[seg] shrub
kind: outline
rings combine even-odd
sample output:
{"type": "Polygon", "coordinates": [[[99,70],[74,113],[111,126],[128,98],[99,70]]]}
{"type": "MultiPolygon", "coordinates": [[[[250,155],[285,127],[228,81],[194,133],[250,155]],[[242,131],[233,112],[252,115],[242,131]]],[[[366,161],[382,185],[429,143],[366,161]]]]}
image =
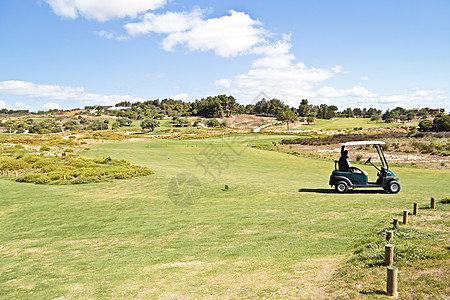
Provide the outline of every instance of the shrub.
{"type": "Polygon", "coordinates": [[[115,175],[114,173],[114,178],[117,179],[123,179],[127,178],[127,175],[123,173],[116,173],[115,175]]]}
{"type": "Polygon", "coordinates": [[[38,184],[45,184],[50,182],[51,181],[50,177],[46,174],[37,174],[40,176],[37,176],[35,183],[38,184]]]}
{"type": "Polygon", "coordinates": [[[58,170],[58,165],[54,163],[50,163],[46,165],[45,165],[41,168],[41,172],[46,173],[48,173],[56,170],[57,168],[58,170]]]}
{"type": "Polygon", "coordinates": [[[50,164],[52,164],[52,159],[48,158],[39,158],[36,162],[32,164],[32,168],[37,169],[39,169],[44,167],[50,164]]]}
{"type": "Polygon", "coordinates": [[[39,160],[41,159],[41,157],[33,155],[29,155],[22,157],[21,160],[24,161],[29,164],[33,164],[39,160]]]}
{"type": "Polygon", "coordinates": [[[5,171],[16,170],[29,169],[32,167],[28,163],[22,160],[18,159],[9,159],[5,161],[0,165],[0,169],[5,171]]]}
{"type": "Polygon", "coordinates": [[[19,170],[24,169],[34,173],[29,173],[18,178],[17,181],[44,184],[54,181],[63,181],[65,176],[65,181],[60,183],[74,183],[78,184],[95,182],[107,179],[119,179],[130,178],[136,176],[146,176],[154,173],[150,169],[143,167],[135,166],[124,160],[111,159],[110,157],[93,159],[68,157],[48,157],[29,155],[20,159],[0,158],[0,170],[19,170]]]}
{"type": "Polygon", "coordinates": [[[84,158],[75,158],[77,159],[70,160],[65,164],[78,168],[96,167],[96,165],[94,161],[84,158]]]}
{"type": "Polygon", "coordinates": [[[45,174],[25,174],[17,179],[17,181],[22,182],[26,182],[40,184],[45,184],[51,182],[51,180],[49,176],[45,174]]]}
{"type": "Polygon", "coordinates": [[[206,122],[206,126],[209,127],[220,127],[221,125],[221,123],[216,119],[208,119],[206,122]]]}
{"type": "Polygon", "coordinates": [[[450,116],[442,116],[440,117],[436,117],[433,121],[433,130],[436,131],[450,131],[450,116]]]}
{"type": "Polygon", "coordinates": [[[433,127],[433,122],[430,120],[422,120],[419,124],[419,129],[420,131],[425,132],[432,131],[433,127]]]}
{"type": "Polygon", "coordinates": [[[107,164],[113,160],[108,156],[109,157],[104,158],[106,157],[98,158],[94,159],[94,162],[97,164],[107,164]]]}
{"type": "Polygon", "coordinates": [[[66,180],[70,180],[74,178],[73,177],[71,174],[68,174],[63,171],[59,170],[58,171],[54,170],[56,171],[49,172],[48,175],[51,180],[62,180],[64,179],[64,175],[66,176],[66,180]]]}

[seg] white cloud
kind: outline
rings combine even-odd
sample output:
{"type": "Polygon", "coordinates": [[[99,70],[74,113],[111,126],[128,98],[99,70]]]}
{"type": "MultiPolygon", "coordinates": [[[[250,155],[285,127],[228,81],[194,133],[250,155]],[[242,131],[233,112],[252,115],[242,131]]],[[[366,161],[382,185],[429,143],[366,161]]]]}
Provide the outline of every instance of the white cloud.
{"type": "Polygon", "coordinates": [[[186,102],[190,100],[190,98],[188,94],[186,93],[181,93],[171,96],[167,97],[170,99],[179,100],[185,101],[186,102]]]}
{"type": "Polygon", "coordinates": [[[351,88],[347,89],[342,89],[338,90],[332,87],[326,86],[323,87],[317,90],[317,96],[321,97],[325,97],[329,98],[334,97],[361,97],[369,100],[377,98],[379,96],[375,93],[372,93],[362,86],[361,82],[357,82],[359,83],[355,85],[351,88]]]}
{"type": "Polygon", "coordinates": [[[194,27],[199,25],[202,21],[204,11],[199,9],[195,9],[190,12],[167,12],[164,14],[158,14],[149,13],[145,14],[138,23],[129,23],[124,26],[129,35],[135,35],[148,34],[152,32],[163,34],[167,34],[186,31],[191,29],[194,27]]]}
{"type": "MultiPolygon", "coordinates": [[[[409,93],[394,95],[380,95],[365,88],[360,81],[351,88],[340,89],[324,84],[327,80],[342,73],[343,67],[338,65],[330,69],[311,68],[302,63],[297,61],[295,56],[291,52],[291,45],[288,36],[284,36],[283,39],[272,44],[261,45],[253,48],[252,53],[260,55],[252,64],[251,69],[246,73],[238,75],[232,78],[224,78],[217,80],[214,84],[225,88],[239,99],[252,100],[262,92],[279,99],[292,106],[297,107],[301,99],[307,98],[313,103],[317,104],[321,103],[334,104],[341,108],[348,107],[377,107],[383,109],[391,109],[397,106],[402,106],[407,108],[416,107],[422,107],[427,103],[435,103],[439,103],[448,100],[448,96],[438,90],[428,90],[414,89],[409,93]]],[[[367,76],[360,79],[367,80],[367,76]]]]}
{"type": "Polygon", "coordinates": [[[290,52],[291,46],[288,39],[286,35],[283,40],[257,47],[252,52],[263,56],[253,62],[252,67],[247,73],[235,76],[234,78],[224,78],[216,81],[216,85],[220,85],[230,89],[231,93],[245,99],[252,99],[263,91],[272,97],[277,98],[293,106],[297,106],[301,98],[310,98],[315,96],[318,85],[322,82],[334,76],[340,68],[329,70],[318,68],[310,68],[300,62],[296,62],[295,56],[290,52]]]}
{"type": "Polygon", "coordinates": [[[31,111],[34,109],[31,106],[25,103],[21,102],[16,102],[14,108],[14,109],[19,110],[27,110],[31,111]]]}
{"type": "Polygon", "coordinates": [[[80,16],[90,19],[94,19],[100,21],[106,21],[115,18],[131,17],[135,18],[138,14],[147,12],[149,10],[154,10],[162,7],[166,4],[167,0],[45,0],[51,7],[55,14],[67,18],[74,19],[80,16]]]}
{"type": "Polygon", "coordinates": [[[436,90],[427,90],[413,89],[410,93],[391,95],[380,95],[370,91],[364,87],[363,88],[361,81],[349,89],[339,89],[339,90],[329,86],[324,86],[317,90],[317,95],[314,99],[317,101],[327,101],[336,104],[341,108],[346,107],[376,107],[382,109],[392,109],[399,106],[406,108],[431,106],[438,107],[443,101],[448,100],[448,96],[444,95],[442,91],[436,90]]]}
{"type": "Polygon", "coordinates": [[[46,110],[55,109],[61,110],[62,109],[61,105],[55,103],[49,102],[51,103],[47,103],[43,105],[42,104],[42,108],[46,110]]]}
{"type": "Polygon", "coordinates": [[[383,104],[391,104],[397,106],[403,106],[407,105],[409,107],[413,106],[418,107],[423,107],[428,106],[434,104],[434,106],[442,104],[442,106],[445,106],[446,99],[448,102],[448,96],[439,90],[422,90],[415,88],[411,90],[411,93],[402,94],[386,96],[380,96],[379,102],[383,104]]]}
{"type": "Polygon", "coordinates": [[[125,41],[129,39],[129,36],[121,35],[119,35],[113,32],[109,32],[102,30],[101,31],[95,32],[95,34],[106,39],[111,40],[125,41]]]}
{"type": "Polygon", "coordinates": [[[111,105],[123,101],[145,101],[141,98],[137,98],[127,95],[104,95],[91,93],[87,93],[82,87],[76,87],[52,85],[41,85],[24,81],[2,81],[0,84],[0,94],[6,95],[23,96],[30,98],[40,98],[64,101],[69,101],[74,103],[74,105],[87,104],[111,105]]]}
{"type": "Polygon", "coordinates": [[[15,105],[11,105],[2,100],[0,100],[0,109],[17,110],[27,110],[32,111],[33,109],[31,106],[21,102],[16,102],[15,105]]]}
{"type": "Polygon", "coordinates": [[[0,109],[12,109],[12,106],[6,103],[5,101],[1,100],[0,101],[0,109]]]}
{"type": "Polygon", "coordinates": [[[332,68],[333,73],[334,72],[337,73],[341,73],[343,69],[343,67],[339,65],[338,65],[332,68]]]}
{"type": "Polygon", "coordinates": [[[222,86],[226,88],[230,88],[232,83],[232,80],[230,79],[221,79],[217,80],[214,84],[215,85],[222,86]]]}
{"type": "Polygon", "coordinates": [[[140,22],[136,23],[129,23],[125,25],[127,32],[131,35],[147,34],[152,32],[167,35],[161,42],[162,48],[168,51],[173,51],[177,45],[186,45],[192,51],[213,51],[218,55],[224,57],[230,57],[242,54],[249,53],[253,47],[265,41],[264,36],[268,34],[262,27],[262,25],[258,20],[254,20],[248,15],[242,12],[238,12],[231,10],[228,15],[217,18],[204,19],[204,11],[199,9],[195,9],[189,13],[183,12],[176,13],[174,12],[168,12],[164,14],[158,15],[151,13],[146,14],[140,22]]]}

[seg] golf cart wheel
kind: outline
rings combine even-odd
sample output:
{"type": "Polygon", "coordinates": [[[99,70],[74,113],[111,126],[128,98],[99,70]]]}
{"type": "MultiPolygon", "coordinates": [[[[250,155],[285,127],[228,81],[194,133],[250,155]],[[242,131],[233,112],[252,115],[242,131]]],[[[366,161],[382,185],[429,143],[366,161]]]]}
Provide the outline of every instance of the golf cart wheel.
{"type": "Polygon", "coordinates": [[[399,182],[395,180],[393,180],[389,182],[387,186],[387,191],[390,193],[396,194],[397,193],[400,191],[401,187],[399,182]]]}
{"type": "Polygon", "coordinates": [[[343,181],[340,181],[335,184],[335,190],[340,193],[345,193],[347,192],[349,188],[347,182],[343,181]]]}

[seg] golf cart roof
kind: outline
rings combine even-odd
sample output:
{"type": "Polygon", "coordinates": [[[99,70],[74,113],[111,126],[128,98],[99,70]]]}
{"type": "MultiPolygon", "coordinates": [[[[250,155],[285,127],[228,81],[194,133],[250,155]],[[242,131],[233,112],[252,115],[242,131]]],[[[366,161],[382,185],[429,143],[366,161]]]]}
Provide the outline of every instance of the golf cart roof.
{"type": "Polygon", "coordinates": [[[367,145],[380,145],[385,144],[385,142],[379,141],[352,141],[354,142],[350,142],[342,143],[341,145],[342,147],[349,146],[367,145]]]}

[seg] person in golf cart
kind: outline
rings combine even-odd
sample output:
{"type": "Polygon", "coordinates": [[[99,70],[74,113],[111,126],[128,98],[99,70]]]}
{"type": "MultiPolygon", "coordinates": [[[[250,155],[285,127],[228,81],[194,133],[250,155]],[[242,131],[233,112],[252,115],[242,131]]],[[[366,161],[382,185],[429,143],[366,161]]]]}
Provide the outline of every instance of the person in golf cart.
{"type": "Polygon", "coordinates": [[[369,188],[380,187],[390,193],[398,193],[400,190],[400,185],[399,180],[389,168],[381,146],[385,142],[371,141],[357,141],[355,142],[349,142],[341,144],[341,156],[338,161],[335,161],[335,168],[330,177],[329,184],[335,187],[336,191],[343,193],[347,192],[349,188],[363,188],[361,187],[369,188]],[[364,163],[366,164],[370,163],[379,171],[377,181],[375,182],[368,182],[368,173],[356,167],[352,166],[348,159],[348,150],[344,150],[346,146],[356,146],[359,145],[374,145],[380,158],[382,166],[379,168],[371,162],[372,156],[364,163]]]}

